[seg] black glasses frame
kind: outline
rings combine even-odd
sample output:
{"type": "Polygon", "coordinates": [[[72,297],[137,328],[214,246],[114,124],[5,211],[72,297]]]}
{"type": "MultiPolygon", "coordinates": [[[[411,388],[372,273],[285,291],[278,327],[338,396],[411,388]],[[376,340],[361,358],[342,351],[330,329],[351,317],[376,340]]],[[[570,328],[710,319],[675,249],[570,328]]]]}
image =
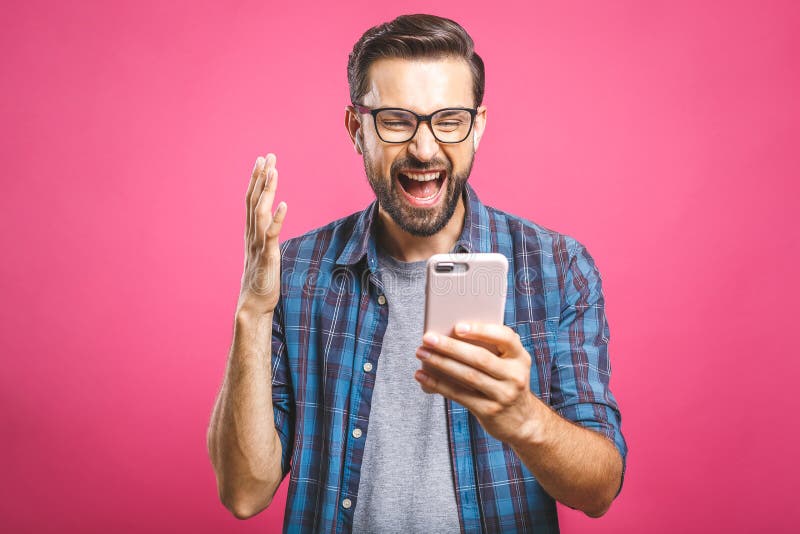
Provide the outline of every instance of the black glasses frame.
{"type": "Polygon", "coordinates": [[[404,108],[387,107],[372,109],[357,103],[353,103],[354,108],[360,113],[372,115],[375,130],[379,138],[385,143],[398,144],[405,143],[413,139],[417,132],[420,124],[423,122],[427,122],[434,137],[438,142],[446,144],[457,144],[462,142],[467,139],[472,129],[477,112],[476,108],[466,108],[456,107],[444,108],[435,111],[427,115],[421,115],[404,108]],[[414,115],[416,119],[416,126],[414,131],[409,138],[404,141],[387,141],[381,136],[377,123],[377,113],[388,110],[395,111],[403,111],[414,115]],[[444,141],[438,138],[431,122],[432,117],[438,113],[451,110],[454,111],[466,111],[470,113],[470,125],[464,137],[458,141],[444,141]]]}

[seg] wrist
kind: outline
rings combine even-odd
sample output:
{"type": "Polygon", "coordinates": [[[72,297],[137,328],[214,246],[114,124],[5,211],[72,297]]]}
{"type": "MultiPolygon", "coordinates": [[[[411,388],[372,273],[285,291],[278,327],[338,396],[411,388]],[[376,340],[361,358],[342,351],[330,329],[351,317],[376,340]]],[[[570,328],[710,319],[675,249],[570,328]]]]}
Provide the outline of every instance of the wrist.
{"type": "Polygon", "coordinates": [[[519,426],[516,434],[509,444],[514,449],[520,448],[541,447],[547,444],[550,428],[552,428],[553,419],[556,415],[549,407],[531,392],[528,392],[528,406],[527,410],[528,416],[525,422],[519,426]]]}
{"type": "Polygon", "coordinates": [[[267,311],[257,310],[245,305],[239,305],[235,312],[235,326],[237,329],[242,328],[252,328],[267,323],[271,325],[274,313],[274,311],[267,311]]]}
{"type": "Polygon", "coordinates": [[[271,316],[277,304],[278,298],[260,291],[254,291],[243,286],[239,294],[236,305],[236,309],[237,315],[241,312],[244,318],[255,319],[257,320],[266,315],[271,316]]]}
{"type": "Polygon", "coordinates": [[[232,349],[231,356],[238,359],[243,358],[247,359],[256,358],[270,354],[270,341],[272,329],[272,312],[266,313],[257,313],[247,309],[237,309],[234,320],[232,349]]]}

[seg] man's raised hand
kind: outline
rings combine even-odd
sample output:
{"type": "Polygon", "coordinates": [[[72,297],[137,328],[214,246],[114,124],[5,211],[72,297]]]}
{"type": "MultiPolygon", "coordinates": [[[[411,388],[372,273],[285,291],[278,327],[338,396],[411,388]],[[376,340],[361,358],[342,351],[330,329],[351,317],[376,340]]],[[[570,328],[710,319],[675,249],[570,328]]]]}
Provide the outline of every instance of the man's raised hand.
{"type": "Polygon", "coordinates": [[[280,258],[279,235],[287,210],[286,202],[280,202],[273,215],[272,208],[278,181],[278,172],[276,168],[276,156],[268,153],[266,157],[258,157],[254,166],[246,196],[245,262],[238,306],[239,310],[255,316],[273,312],[277,304],[280,293],[280,258]]]}

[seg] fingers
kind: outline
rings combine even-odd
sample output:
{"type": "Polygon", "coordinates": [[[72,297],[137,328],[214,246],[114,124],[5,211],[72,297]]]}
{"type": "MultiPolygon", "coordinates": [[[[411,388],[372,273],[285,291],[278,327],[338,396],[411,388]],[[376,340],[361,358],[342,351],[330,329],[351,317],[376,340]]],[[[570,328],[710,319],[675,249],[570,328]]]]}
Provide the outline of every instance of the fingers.
{"type": "Polygon", "coordinates": [[[251,176],[248,187],[246,197],[246,204],[248,208],[250,205],[250,201],[252,193],[254,189],[254,184],[261,172],[265,163],[265,157],[258,156],[256,160],[251,176]]]}
{"type": "Polygon", "coordinates": [[[260,192],[260,197],[256,201],[256,212],[258,216],[265,211],[271,213],[272,199],[274,198],[277,187],[278,171],[274,166],[270,167],[268,165],[265,171],[265,179],[260,192]]]}
{"type": "Polygon", "coordinates": [[[509,375],[504,363],[499,357],[486,349],[464,341],[428,332],[423,337],[424,346],[481,371],[498,379],[505,379],[509,375]]]}
{"type": "Polygon", "coordinates": [[[270,153],[263,157],[258,157],[255,164],[246,196],[247,218],[246,236],[249,243],[257,242],[264,233],[257,233],[257,206],[262,195],[266,183],[270,174],[270,170],[275,168],[276,158],[275,154],[270,153]]]}
{"type": "Polygon", "coordinates": [[[270,161],[272,155],[268,154],[266,158],[264,158],[264,163],[260,168],[256,177],[248,202],[248,206],[250,222],[250,232],[248,235],[248,239],[252,242],[257,241],[258,237],[256,231],[257,218],[256,215],[256,206],[260,197],[266,178],[270,161]]]}
{"type": "Polygon", "coordinates": [[[256,232],[256,239],[266,242],[268,238],[267,231],[270,227],[273,221],[272,207],[278,183],[278,172],[276,168],[272,167],[267,172],[266,181],[255,208],[256,232]]]}
{"type": "Polygon", "coordinates": [[[483,341],[497,346],[500,350],[502,355],[511,354],[515,354],[522,345],[518,334],[512,329],[506,325],[478,322],[465,322],[457,324],[454,330],[456,335],[461,338],[483,341]]]}
{"type": "Polygon", "coordinates": [[[420,384],[423,390],[427,393],[438,393],[451,400],[457,402],[472,412],[479,412],[488,411],[494,402],[482,396],[478,393],[467,390],[429,371],[418,370],[415,374],[415,378],[420,384]]]}
{"type": "Polygon", "coordinates": [[[255,181],[252,188],[249,192],[248,201],[248,205],[251,210],[255,207],[262,192],[267,175],[270,168],[274,168],[276,159],[275,155],[270,153],[264,158],[259,157],[262,161],[262,165],[256,169],[254,169],[254,175],[255,181]]]}
{"type": "Polygon", "coordinates": [[[255,186],[257,180],[261,173],[265,163],[265,158],[259,156],[256,160],[247,189],[246,198],[246,231],[245,236],[249,238],[252,230],[252,218],[251,199],[255,186]]]}
{"type": "Polygon", "coordinates": [[[287,204],[284,201],[280,202],[275,211],[271,225],[267,228],[266,235],[265,244],[268,244],[277,240],[279,236],[288,208],[287,204]]]}
{"type": "Polygon", "coordinates": [[[477,369],[448,356],[419,349],[416,356],[421,360],[426,371],[431,371],[440,377],[444,377],[479,393],[488,398],[501,403],[509,402],[513,397],[514,392],[512,382],[497,379],[477,369]]]}

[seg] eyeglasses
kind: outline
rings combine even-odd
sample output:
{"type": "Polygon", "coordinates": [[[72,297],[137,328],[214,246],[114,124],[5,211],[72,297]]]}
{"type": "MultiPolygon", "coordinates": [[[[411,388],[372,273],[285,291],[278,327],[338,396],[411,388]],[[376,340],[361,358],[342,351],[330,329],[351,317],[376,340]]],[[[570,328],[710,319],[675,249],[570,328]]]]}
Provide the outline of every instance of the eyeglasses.
{"type": "Polygon", "coordinates": [[[385,108],[371,109],[359,104],[353,104],[358,113],[371,114],[374,120],[375,128],[380,139],[387,143],[404,143],[412,139],[415,135],[421,122],[428,122],[435,139],[440,142],[449,144],[462,142],[467,138],[472,128],[477,109],[467,108],[446,108],[438,110],[428,115],[420,115],[402,108],[385,108]]]}

